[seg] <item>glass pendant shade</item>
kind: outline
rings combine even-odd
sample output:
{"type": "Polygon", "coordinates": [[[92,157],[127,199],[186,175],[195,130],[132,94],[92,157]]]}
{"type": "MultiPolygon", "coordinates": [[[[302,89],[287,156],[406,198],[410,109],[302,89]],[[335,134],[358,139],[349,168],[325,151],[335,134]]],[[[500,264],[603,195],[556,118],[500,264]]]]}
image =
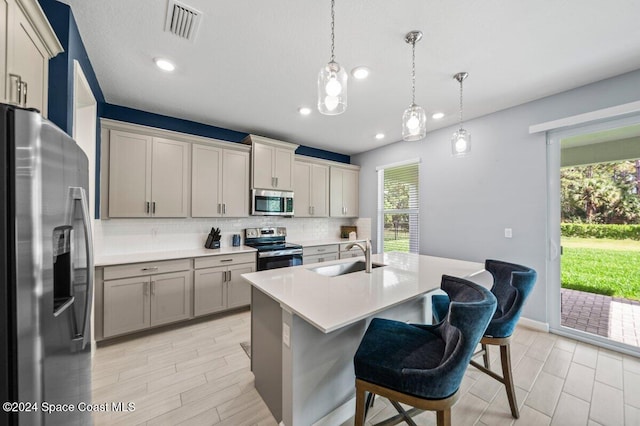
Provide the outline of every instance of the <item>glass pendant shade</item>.
{"type": "Polygon", "coordinates": [[[471,149],[471,136],[467,131],[461,128],[453,134],[451,141],[452,155],[455,157],[462,157],[470,153],[471,149]]]}
{"type": "Polygon", "coordinates": [[[417,105],[413,104],[405,110],[402,119],[402,137],[404,141],[415,141],[423,139],[426,135],[426,114],[423,108],[417,105]]]}
{"type": "Polygon", "coordinates": [[[343,113],[347,107],[347,73],[338,63],[331,61],[322,67],[318,75],[318,109],[320,113],[327,115],[337,115],[343,113]]]}

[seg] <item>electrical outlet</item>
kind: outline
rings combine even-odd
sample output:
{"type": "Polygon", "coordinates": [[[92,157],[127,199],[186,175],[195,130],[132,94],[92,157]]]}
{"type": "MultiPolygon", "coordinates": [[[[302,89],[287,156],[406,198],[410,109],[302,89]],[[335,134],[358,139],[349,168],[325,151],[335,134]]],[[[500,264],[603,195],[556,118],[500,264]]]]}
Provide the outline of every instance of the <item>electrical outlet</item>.
{"type": "Polygon", "coordinates": [[[512,228],[505,228],[504,230],[504,234],[505,238],[512,238],[512,228]]]}
{"type": "Polygon", "coordinates": [[[290,347],[290,328],[288,324],[284,323],[283,324],[282,331],[282,335],[283,343],[288,347],[290,347]]]}

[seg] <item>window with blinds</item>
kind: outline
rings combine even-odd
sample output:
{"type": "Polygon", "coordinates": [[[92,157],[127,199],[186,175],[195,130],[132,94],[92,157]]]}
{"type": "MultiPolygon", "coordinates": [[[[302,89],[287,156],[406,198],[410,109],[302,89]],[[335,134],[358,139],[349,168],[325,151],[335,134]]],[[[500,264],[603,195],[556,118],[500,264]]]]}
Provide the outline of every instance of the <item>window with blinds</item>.
{"type": "Polygon", "coordinates": [[[419,163],[414,163],[387,167],[378,169],[380,190],[379,209],[379,232],[384,235],[379,235],[378,241],[383,241],[383,252],[395,251],[419,253],[419,163]]]}

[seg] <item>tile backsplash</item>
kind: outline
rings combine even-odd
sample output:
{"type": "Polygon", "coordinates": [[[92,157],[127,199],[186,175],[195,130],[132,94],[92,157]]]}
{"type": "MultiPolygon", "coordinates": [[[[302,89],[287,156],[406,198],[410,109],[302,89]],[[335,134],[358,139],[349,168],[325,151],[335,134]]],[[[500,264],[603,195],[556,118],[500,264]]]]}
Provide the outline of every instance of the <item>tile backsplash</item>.
{"type": "MultiPolygon", "coordinates": [[[[282,226],[287,227],[287,241],[302,241],[339,238],[341,225],[359,225],[359,235],[361,226],[368,223],[362,219],[254,217],[245,218],[177,219],[123,219],[95,220],[94,225],[94,243],[96,252],[103,256],[129,253],[187,249],[203,247],[207,236],[212,227],[218,227],[222,230],[221,246],[232,246],[232,234],[240,234],[244,243],[244,229],[251,227],[282,226]]],[[[362,236],[370,235],[370,230],[362,229],[362,236]]]]}

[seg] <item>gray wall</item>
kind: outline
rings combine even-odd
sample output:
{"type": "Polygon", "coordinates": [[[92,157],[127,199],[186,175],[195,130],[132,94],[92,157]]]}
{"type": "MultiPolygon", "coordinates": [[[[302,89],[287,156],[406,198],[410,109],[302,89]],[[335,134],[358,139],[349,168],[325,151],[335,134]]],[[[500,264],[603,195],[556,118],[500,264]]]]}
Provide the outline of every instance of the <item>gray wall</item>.
{"type": "MultiPolygon", "coordinates": [[[[417,157],[421,157],[420,176],[420,253],[483,262],[487,257],[524,264],[535,268],[539,275],[536,287],[525,308],[524,317],[548,323],[546,303],[547,279],[545,257],[547,252],[546,235],[547,218],[546,161],[546,134],[529,134],[529,126],[578,114],[640,100],[640,70],[626,74],[498,112],[466,122],[464,126],[472,135],[472,154],[466,158],[453,158],[450,154],[450,138],[456,127],[430,132],[424,140],[417,142],[399,142],[352,157],[352,163],[361,165],[360,186],[360,217],[372,217],[372,231],[377,229],[377,188],[376,167],[417,157]],[[503,230],[508,227],[513,229],[513,239],[505,239],[503,230]]],[[[398,126],[400,127],[401,110],[398,114],[398,126]]],[[[473,74],[466,84],[473,84],[473,74]]]]}

